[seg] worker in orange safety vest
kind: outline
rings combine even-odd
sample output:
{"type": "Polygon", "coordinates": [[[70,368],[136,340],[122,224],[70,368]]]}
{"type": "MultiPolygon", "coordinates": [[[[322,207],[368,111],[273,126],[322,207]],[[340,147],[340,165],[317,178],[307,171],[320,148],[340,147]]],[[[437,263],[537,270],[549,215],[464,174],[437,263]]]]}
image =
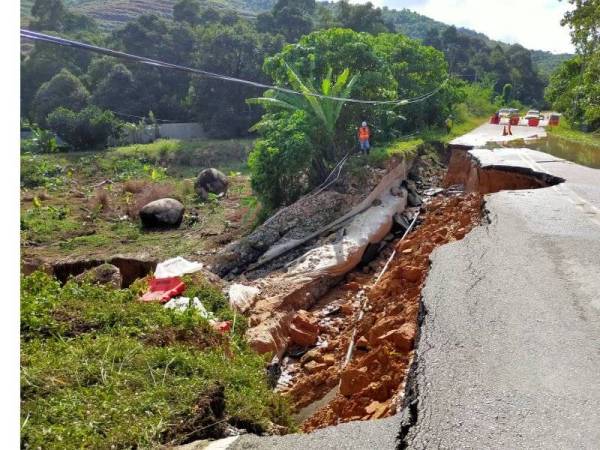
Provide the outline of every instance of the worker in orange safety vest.
{"type": "Polygon", "coordinates": [[[369,141],[371,134],[370,130],[365,121],[363,121],[360,128],[358,130],[358,138],[361,152],[363,152],[368,155],[370,150],[370,143],[369,141]]]}

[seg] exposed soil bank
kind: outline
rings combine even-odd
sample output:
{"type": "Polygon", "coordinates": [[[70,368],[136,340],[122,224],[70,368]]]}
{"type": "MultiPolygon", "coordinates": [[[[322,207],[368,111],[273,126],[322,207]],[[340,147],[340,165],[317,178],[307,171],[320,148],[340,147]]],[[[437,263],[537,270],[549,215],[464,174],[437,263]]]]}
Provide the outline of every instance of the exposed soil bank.
{"type": "MultiPolygon", "coordinates": [[[[302,423],[302,430],[308,431],[346,421],[376,419],[395,414],[402,385],[412,357],[413,345],[416,336],[421,286],[425,279],[429,264],[429,255],[436,247],[461,238],[480,221],[482,200],[481,194],[473,193],[433,199],[424,211],[422,225],[404,240],[395,244],[397,253],[390,267],[377,286],[368,290],[368,284],[374,279],[372,274],[353,273],[346,282],[336,288],[321,300],[312,313],[320,319],[322,331],[321,338],[328,344],[307,353],[296,363],[300,374],[288,388],[284,390],[298,409],[320,398],[340,382],[340,390],[333,400],[302,423]],[[340,367],[353,332],[355,320],[361,301],[357,291],[365,289],[370,304],[361,322],[357,324],[356,349],[352,362],[341,371],[340,367]],[[330,313],[337,309],[336,315],[330,313]]],[[[379,258],[377,265],[382,266],[387,258],[379,258]]]]}
{"type": "Polygon", "coordinates": [[[551,186],[564,181],[545,173],[535,172],[528,168],[506,167],[501,166],[487,167],[481,167],[467,150],[455,149],[452,154],[443,186],[463,185],[466,192],[478,192],[482,194],[494,193],[503,190],[533,189],[551,186]]]}

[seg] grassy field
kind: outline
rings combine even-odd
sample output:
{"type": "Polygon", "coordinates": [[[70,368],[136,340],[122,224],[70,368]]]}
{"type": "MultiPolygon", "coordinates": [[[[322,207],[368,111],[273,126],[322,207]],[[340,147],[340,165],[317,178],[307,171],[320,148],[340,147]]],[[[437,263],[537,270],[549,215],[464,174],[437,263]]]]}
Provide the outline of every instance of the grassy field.
{"type": "Polygon", "coordinates": [[[91,257],[122,253],[147,253],[158,258],[177,256],[193,257],[202,252],[237,238],[252,226],[257,203],[251,192],[245,161],[252,142],[247,140],[215,141],[192,141],[160,140],[152,144],[123,147],[95,153],[65,153],[49,155],[22,154],[21,163],[21,241],[23,258],[38,257],[52,259],[63,257],[91,257]],[[181,201],[186,208],[183,224],[179,229],[159,232],[146,231],[141,228],[137,213],[144,204],[161,197],[172,197],[181,201]],[[214,166],[230,177],[230,188],[226,198],[211,198],[205,202],[198,199],[193,187],[195,176],[201,169],[214,166]]]}
{"type": "MultiPolygon", "coordinates": [[[[224,335],[217,333],[197,311],[178,312],[136,301],[146,288],[146,279],[139,280],[124,290],[70,280],[62,287],[57,280],[39,271],[21,279],[21,418],[22,448],[74,449],[79,448],[147,448],[221,436],[226,423],[257,432],[269,430],[276,425],[288,429],[292,427],[287,406],[266,384],[265,359],[249,349],[244,340],[245,319],[234,316],[221,289],[199,274],[185,277],[185,296],[198,298],[217,319],[235,322],[234,331],[224,335]]],[[[157,259],[180,255],[197,260],[198,254],[242,235],[252,227],[257,203],[251,193],[245,163],[252,140],[192,141],[162,140],[151,144],[122,147],[99,152],[43,155],[21,154],[21,240],[23,258],[43,258],[51,262],[65,257],[91,257],[143,252],[157,259]],[[178,198],[187,207],[184,221],[179,229],[152,233],[141,228],[136,211],[149,200],[166,196],[178,198]],[[230,190],[226,197],[199,201],[193,189],[194,176],[204,167],[215,167],[229,174],[230,190]]]]}
{"type": "MultiPolygon", "coordinates": [[[[265,375],[265,360],[251,351],[241,338],[246,326],[238,316],[234,332],[222,335],[212,330],[207,321],[194,310],[179,312],[168,310],[157,304],[146,304],[135,301],[144,286],[140,281],[126,290],[69,282],[64,287],[43,273],[37,272],[21,280],[21,448],[67,449],[88,448],[150,448],[162,444],[176,444],[209,437],[219,437],[225,422],[254,431],[265,431],[275,424],[290,428],[289,411],[283,400],[269,389],[265,375]]],[[[222,293],[200,277],[186,277],[188,289],[183,295],[198,296],[206,307],[220,319],[232,319],[232,314],[222,293]]]]}

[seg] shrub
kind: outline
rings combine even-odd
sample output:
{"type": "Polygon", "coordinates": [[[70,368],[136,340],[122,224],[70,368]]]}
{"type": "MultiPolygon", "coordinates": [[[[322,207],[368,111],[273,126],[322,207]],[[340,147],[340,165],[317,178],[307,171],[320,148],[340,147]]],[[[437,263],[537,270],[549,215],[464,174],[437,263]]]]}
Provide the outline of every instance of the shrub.
{"type": "Polygon", "coordinates": [[[62,107],[55,109],[48,117],[48,121],[49,127],[66,141],[70,145],[76,150],[85,150],[106,147],[109,137],[118,135],[121,125],[121,121],[117,119],[113,113],[109,111],[103,111],[93,105],[78,112],[62,107]]]}
{"type": "Polygon", "coordinates": [[[271,115],[267,120],[263,119],[265,127],[261,129],[263,137],[257,141],[249,157],[248,163],[252,174],[252,186],[263,204],[268,210],[293,202],[309,187],[308,178],[314,147],[309,138],[309,127],[306,117],[306,113],[302,111],[297,111],[293,113],[280,113],[271,115]]]}
{"type": "Polygon", "coordinates": [[[33,110],[34,116],[38,124],[45,126],[47,122],[47,117],[51,112],[60,107],[67,108],[74,111],[79,111],[86,106],[90,94],[79,79],[66,69],[63,69],[51,79],[47,82],[41,85],[35,96],[33,103],[33,110]]]}
{"type": "Polygon", "coordinates": [[[64,180],[62,176],[64,172],[64,167],[60,164],[48,161],[46,158],[39,155],[33,155],[26,153],[21,155],[21,187],[29,188],[40,187],[45,187],[49,188],[59,186],[63,184],[64,180]]]}

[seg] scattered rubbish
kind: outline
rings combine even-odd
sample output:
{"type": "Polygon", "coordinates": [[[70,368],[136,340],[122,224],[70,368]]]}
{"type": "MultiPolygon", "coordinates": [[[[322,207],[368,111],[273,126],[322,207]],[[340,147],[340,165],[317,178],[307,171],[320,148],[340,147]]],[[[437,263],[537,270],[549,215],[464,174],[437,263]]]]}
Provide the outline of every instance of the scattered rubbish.
{"type": "Polygon", "coordinates": [[[200,263],[189,261],[182,257],[178,256],[179,257],[172,258],[157,264],[154,276],[158,279],[163,279],[181,276],[185,274],[188,274],[196,272],[202,269],[203,265],[200,263]]]}
{"type": "Polygon", "coordinates": [[[209,322],[215,331],[219,332],[223,334],[228,332],[231,331],[231,322],[229,321],[221,321],[209,320],[209,322]]]}
{"type": "Polygon", "coordinates": [[[247,286],[240,284],[232,284],[229,290],[229,298],[230,306],[234,309],[241,313],[243,313],[249,309],[253,302],[253,301],[260,292],[258,288],[251,286],[247,286]]]}
{"type": "Polygon", "coordinates": [[[428,188],[430,189],[426,189],[423,193],[427,196],[435,196],[440,193],[444,192],[444,189],[442,188],[428,188]]]}
{"type": "Polygon", "coordinates": [[[195,296],[190,302],[190,298],[186,297],[177,297],[179,298],[174,298],[167,302],[163,307],[170,309],[175,309],[179,311],[184,311],[191,307],[199,311],[201,316],[207,319],[214,319],[214,316],[212,312],[207,311],[201,301],[195,296]]]}
{"type": "Polygon", "coordinates": [[[149,291],[142,296],[140,300],[144,302],[157,302],[164,303],[170,300],[170,299],[179,295],[184,291],[186,287],[182,280],[178,277],[173,277],[169,278],[161,278],[163,279],[151,278],[149,286],[149,291]]]}

